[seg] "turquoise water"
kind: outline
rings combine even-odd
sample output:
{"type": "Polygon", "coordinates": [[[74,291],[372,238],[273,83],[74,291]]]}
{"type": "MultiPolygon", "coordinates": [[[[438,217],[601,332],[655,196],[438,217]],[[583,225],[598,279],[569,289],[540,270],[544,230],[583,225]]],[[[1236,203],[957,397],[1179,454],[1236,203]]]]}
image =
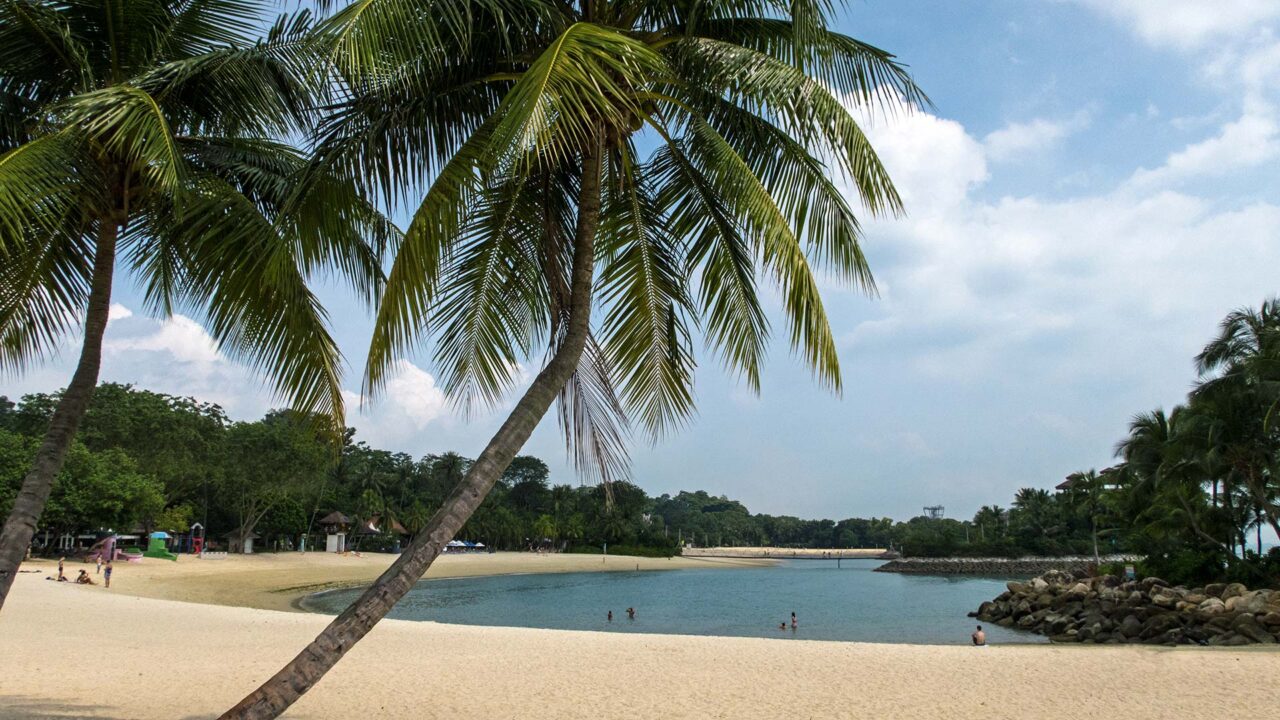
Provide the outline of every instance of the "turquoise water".
{"type": "MultiPolygon", "coordinates": [[[[1005,579],[906,575],[871,572],[881,561],[845,559],[838,570],[833,560],[792,560],[770,567],[664,571],[523,575],[422,581],[389,614],[393,618],[464,624],[603,631],[926,644],[966,644],[976,623],[965,614],[1004,591],[1005,579]],[[796,612],[800,625],[794,633],[789,626],[790,612],[796,612]],[[628,620],[625,609],[635,607],[636,620],[628,620]],[[615,614],[611,623],[605,619],[609,609],[615,614]],[[783,620],[789,624],[786,630],[777,629],[783,620]]],[[[359,588],[315,595],[304,604],[309,610],[337,614],[359,594],[359,588]]],[[[1042,636],[990,626],[985,628],[992,643],[1045,642],[1042,636]]]]}

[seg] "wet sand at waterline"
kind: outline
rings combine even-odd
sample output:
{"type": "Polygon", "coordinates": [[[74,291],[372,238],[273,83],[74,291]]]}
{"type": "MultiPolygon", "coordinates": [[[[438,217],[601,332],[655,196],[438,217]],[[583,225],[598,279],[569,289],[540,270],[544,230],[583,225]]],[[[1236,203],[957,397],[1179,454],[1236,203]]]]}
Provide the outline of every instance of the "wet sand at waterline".
{"type": "MultiPolygon", "coordinates": [[[[285,716],[295,718],[744,718],[908,717],[919,718],[1177,718],[1262,717],[1274,711],[1280,652],[1266,650],[1066,646],[950,647],[659,635],[632,635],[384,621],[285,716]]],[[[267,605],[294,594],[289,587],[368,579],[387,565],[386,557],[342,558],[318,555],[151,562],[117,570],[112,590],[44,581],[44,574],[20,574],[0,620],[0,718],[203,718],[216,716],[280,667],[327,623],[327,616],[159,599],[164,594],[191,601],[213,586],[236,585],[207,600],[225,602],[234,597],[267,605]]],[[[446,558],[436,575],[592,569],[576,558],[516,555],[446,558]]]]}

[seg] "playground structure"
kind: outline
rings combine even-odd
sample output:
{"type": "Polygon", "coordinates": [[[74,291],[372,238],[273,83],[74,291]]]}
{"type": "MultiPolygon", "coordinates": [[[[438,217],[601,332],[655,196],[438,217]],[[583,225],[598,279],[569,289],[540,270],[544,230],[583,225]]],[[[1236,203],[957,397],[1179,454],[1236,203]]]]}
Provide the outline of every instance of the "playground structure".
{"type": "Polygon", "coordinates": [[[142,554],[129,553],[117,547],[118,536],[110,535],[96,542],[90,549],[86,557],[86,562],[93,562],[100,561],[109,562],[123,559],[129,562],[137,562],[141,560],[142,554]]]}
{"type": "Polygon", "coordinates": [[[168,551],[165,541],[171,537],[167,532],[160,531],[150,533],[148,546],[147,550],[142,554],[146,557],[164,559],[175,561],[179,558],[177,555],[168,551]]]}

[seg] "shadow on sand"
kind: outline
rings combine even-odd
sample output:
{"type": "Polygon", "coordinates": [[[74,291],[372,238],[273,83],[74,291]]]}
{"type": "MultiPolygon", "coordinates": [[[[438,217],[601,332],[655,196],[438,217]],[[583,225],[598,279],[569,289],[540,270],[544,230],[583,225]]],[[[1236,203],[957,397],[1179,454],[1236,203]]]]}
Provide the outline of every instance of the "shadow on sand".
{"type": "MultiPolygon", "coordinates": [[[[132,716],[127,710],[110,705],[66,702],[37,697],[0,695],[0,720],[64,720],[81,719],[104,720],[131,720],[132,716]]],[[[216,715],[175,715],[176,720],[215,720],[216,715]]]]}

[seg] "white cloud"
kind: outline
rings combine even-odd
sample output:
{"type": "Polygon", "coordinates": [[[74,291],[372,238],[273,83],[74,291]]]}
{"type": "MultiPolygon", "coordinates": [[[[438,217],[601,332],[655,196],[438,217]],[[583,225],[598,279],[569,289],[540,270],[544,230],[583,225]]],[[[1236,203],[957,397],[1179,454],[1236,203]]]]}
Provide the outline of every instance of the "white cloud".
{"type": "Polygon", "coordinates": [[[1087,128],[1091,121],[1091,111],[1082,110],[1067,118],[1056,120],[1038,118],[1025,122],[1011,123],[1000,129],[992,132],[982,140],[988,159],[994,162],[1006,162],[1016,160],[1031,154],[1042,152],[1052,147],[1068,136],[1087,128]]]}
{"type": "Polygon", "coordinates": [[[400,412],[413,423],[416,428],[422,429],[432,422],[449,414],[449,404],[445,394],[437,385],[434,377],[405,359],[396,362],[396,372],[386,385],[386,404],[400,412]]]}
{"type": "MultiPolygon", "coordinates": [[[[977,377],[1022,376],[1033,362],[1040,377],[1077,377],[1158,363],[1189,379],[1188,363],[1197,343],[1204,343],[1216,320],[1233,306],[1256,303],[1274,287],[1272,269],[1279,263],[1280,207],[1264,203],[1226,211],[1195,195],[1167,191],[1154,182],[1134,183],[1105,194],[1055,201],[1020,196],[985,202],[974,195],[986,179],[985,149],[958,124],[919,113],[894,127],[871,128],[871,139],[907,200],[908,219],[873,226],[869,248],[893,247],[895,261],[876,267],[885,292],[876,317],[861,323],[842,338],[845,347],[904,353],[917,370],[930,376],[975,383],[977,377]]],[[[1161,169],[1167,179],[1191,176],[1207,162],[1191,150],[1161,169]]]]}
{"type": "Polygon", "coordinates": [[[1236,36],[1256,31],[1260,24],[1280,18],[1280,4],[1274,0],[1076,0],[1081,4],[1128,24],[1141,38],[1154,45],[1170,45],[1183,49],[1195,48],[1225,37],[1236,36]]]}
{"type": "Polygon", "coordinates": [[[1168,187],[1184,181],[1219,177],[1272,162],[1280,155],[1280,126],[1273,118],[1272,107],[1260,101],[1253,101],[1240,118],[1223,126],[1215,136],[1189,145],[1170,155],[1162,166],[1154,169],[1138,169],[1128,182],[1133,188],[1142,189],[1168,187]]]}
{"type": "Polygon", "coordinates": [[[183,315],[176,314],[161,323],[159,329],[153,334],[137,337],[109,339],[105,343],[105,349],[109,352],[120,352],[132,350],[167,354],[179,362],[201,365],[213,365],[224,361],[213,339],[200,324],[183,315]]]}
{"type": "Polygon", "coordinates": [[[125,306],[119,303],[114,303],[110,305],[108,319],[111,321],[122,320],[133,316],[133,312],[125,306]]]}
{"type": "Polygon", "coordinates": [[[985,153],[982,145],[968,135],[960,123],[923,112],[915,112],[892,118],[862,116],[878,155],[891,172],[896,185],[910,213],[915,216],[918,207],[950,208],[963,202],[970,188],[984,183],[989,177],[985,153]]]}
{"type": "Polygon", "coordinates": [[[342,392],[347,406],[347,423],[358,429],[360,438],[376,446],[394,448],[422,445],[421,432],[430,426],[439,430],[452,417],[449,400],[432,375],[406,359],[400,359],[395,362],[393,371],[382,392],[375,400],[367,402],[357,393],[346,391],[342,392]]]}

